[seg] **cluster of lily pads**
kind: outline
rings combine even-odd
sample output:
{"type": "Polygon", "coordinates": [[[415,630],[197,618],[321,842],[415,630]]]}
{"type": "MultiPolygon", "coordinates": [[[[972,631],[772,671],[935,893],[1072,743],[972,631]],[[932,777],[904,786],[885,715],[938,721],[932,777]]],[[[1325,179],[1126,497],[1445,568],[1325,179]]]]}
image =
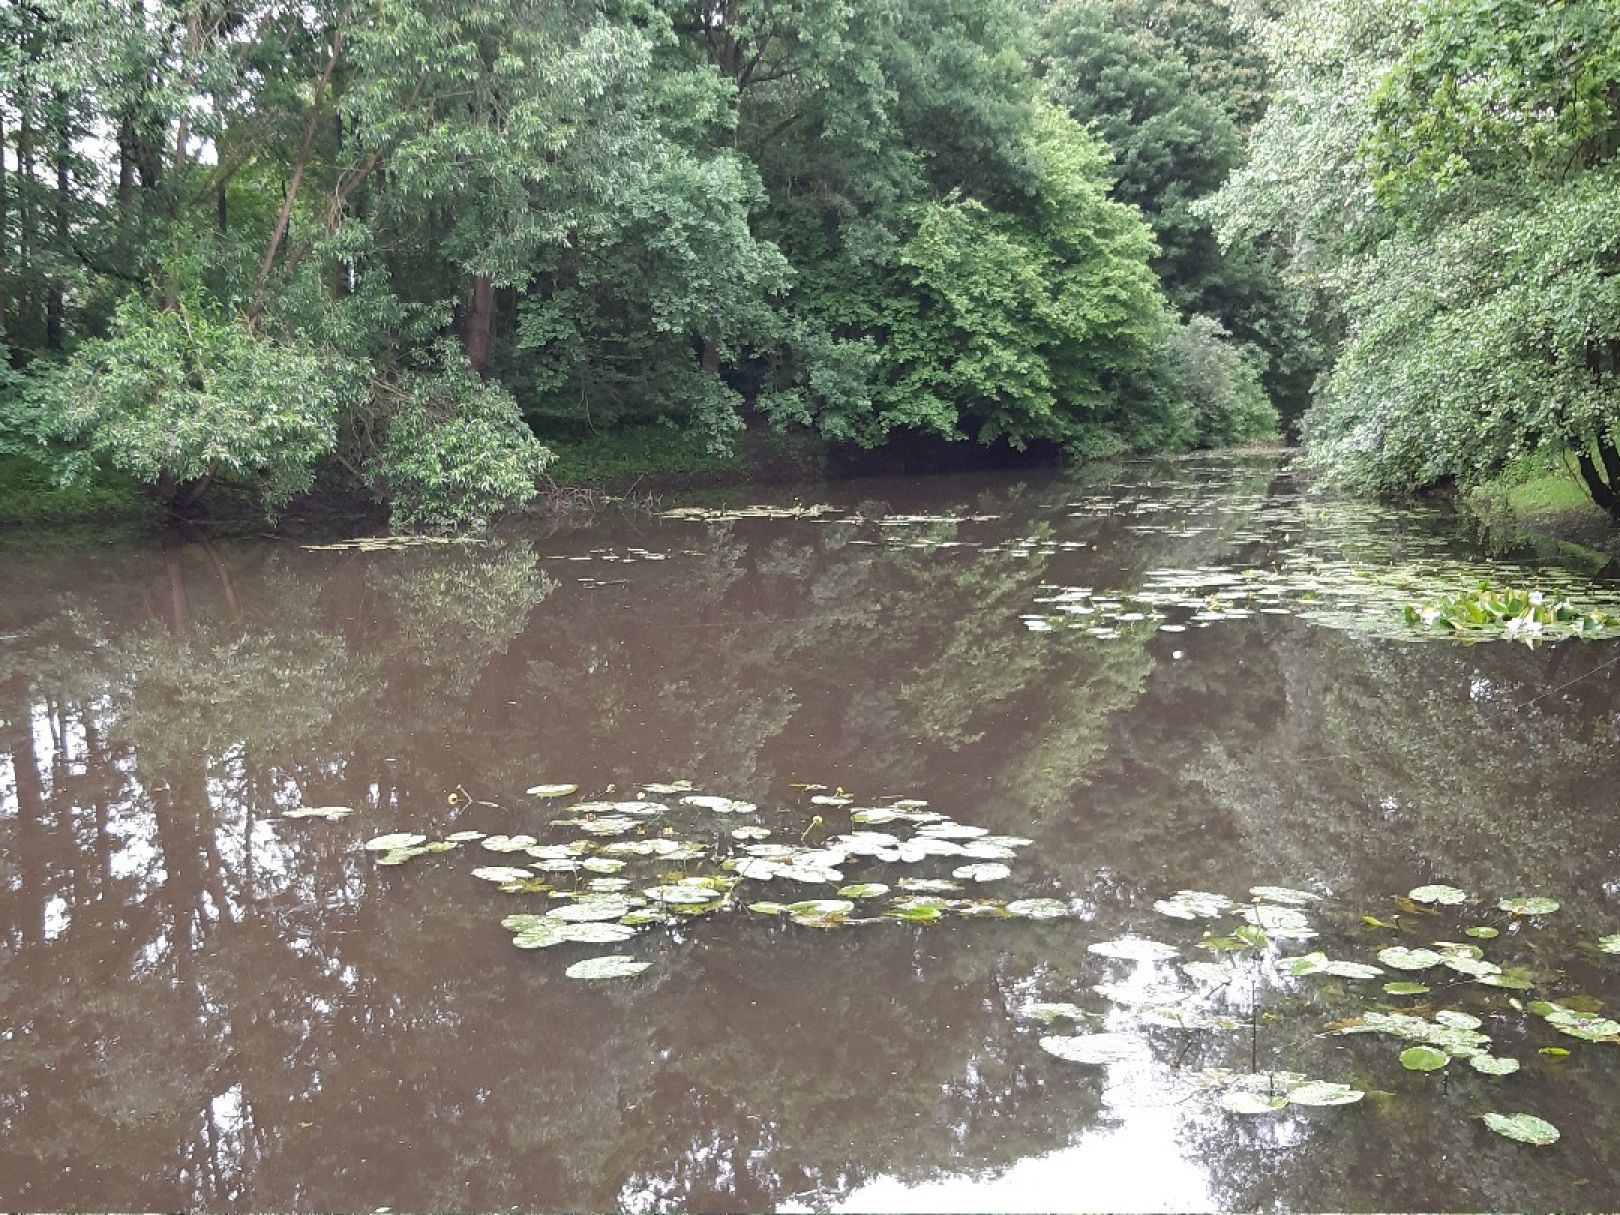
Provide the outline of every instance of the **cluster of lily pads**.
{"type": "MultiPolygon", "coordinates": [[[[1032,841],[953,820],[917,799],[893,798],[862,807],[845,791],[802,785],[806,807],[763,814],[753,802],[699,792],[685,780],[640,785],[633,799],[576,801],[534,829],[573,837],[563,842],[544,842],[537,834],[458,831],[433,840],[419,833],[389,833],[365,844],[389,867],[471,846],[510,859],[509,863],[476,865],[470,874],[507,893],[545,896],[544,910],[511,913],[501,921],[521,950],[569,944],[604,945],[625,943],[646,929],[736,910],[821,929],[887,922],[927,924],[951,917],[1046,920],[1069,915],[1068,903],[1047,897],[1001,899],[979,892],[1009,879],[1019,851],[1032,841]],[[767,891],[807,888],[821,897],[764,897],[767,891]]],[[[639,973],[648,964],[615,954],[570,966],[566,973],[575,978],[617,978],[639,973]]],[[[579,792],[574,784],[544,784],[526,791],[539,804],[556,806],[579,792]]]]}
{"type": "MultiPolygon", "coordinates": [[[[1433,884],[1412,889],[1388,916],[1362,915],[1355,930],[1372,936],[1365,946],[1368,958],[1333,958],[1325,951],[1283,952],[1320,935],[1312,916],[1326,905],[1321,894],[1286,887],[1254,886],[1245,901],[1206,891],[1182,890],[1155,902],[1154,911],[1172,921],[1216,922],[1183,946],[1135,935],[1091,944],[1089,953],[1132,965],[1131,975],[1097,983],[1090,989],[1107,1004],[1101,1013],[1071,1002],[1036,1001],[1020,1009],[1020,1016],[1042,1022],[1103,1023],[1100,1031],[1042,1035],[1040,1047],[1067,1062],[1128,1071],[1154,1067],[1154,1031],[1251,1031],[1250,1049],[1258,1051],[1257,993],[1265,987],[1324,976],[1343,981],[1344,995],[1356,1005],[1352,1013],[1322,1028],[1324,1035],[1381,1035],[1401,1045],[1393,1060],[1410,1073],[1438,1072],[1460,1062],[1480,1077],[1499,1079],[1521,1071],[1522,1061],[1495,1049],[1485,1018],[1536,1017],[1557,1034],[1602,1048],[1620,1046],[1620,1021],[1601,1015],[1601,1002],[1584,994],[1525,999],[1520,994],[1557,986],[1558,973],[1486,957],[1487,942],[1518,939],[1561,909],[1558,900],[1537,895],[1478,901],[1454,886],[1433,884]],[[1463,940],[1407,940],[1448,914],[1459,918],[1463,940]],[[1480,1012],[1436,1005],[1442,1001],[1469,1000],[1480,1012]],[[1246,1016],[1232,1003],[1247,992],[1246,1016]],[[1445,983],[1435,983],[1428,973],[1445,974],[1445,983]],[[1360,984],[1382,984],[1376,995],[1360,984]]],[[[1214,1094],[1221,1109],[1244,1116],[1271,1113],[1293,1106],[1354,1105],[1369,1094],[1369,1086],[1290,1071],[1179,1070],[1185,1045],[1177,1045],[1170,1078],[1148,1083],[1178,1101],[1200,1093],[1214,1094]]],[[[1489,1112],[1480,1116],[1491,1131],[1522,1142],[1545,1146],[1559,1139],[1557,1128],[1533,1114],[1489,1112]]],[[[1538,1052],[1549,1066],[1571,1054],[1569,1047],[1548,1044],[1538,1052]]],[[[1599,938],[1594,953],[1620,953],[1619,933],[1599,938]]]]}
{"type": "Polygon", "coordinates": [[[856,529],[875,529],[849,538],[847,544],[930,550],[969,549],[982,554],[1002,554],[1017,558],[1044,557],[1091,547],[1087,541],[1057,539],[1046,534],[986,539],[967,537],[954,530],[958,525],[991,523],[1001,519],[1000,515],[965,511],[956,513],[865,514],[858,510],[847,510],[827,504],[795,505],[785,506],[761,505],[720,508],[689,506],[662,511],[660,517],[674,521],[723,522],[757,519],[789,520],[856,529]]]}
{"type": "Polygon", "coordinates": [[[1138,590],[1101,592],[1088,587],[1044,584],[1034,603],[1045,610],[1020,617],[1029,631],[1078,630],[1092,637],[1112,639],[1134,630],[1177,632],[1266,615],[1295,616],[1323,626],[1400,640],[1438,638],[1467,642],[1501,639],[1534,642],[1576,637],[1592,639],[1620,636],[1620,604],[1613,590],[1566,575],[1557,579],[1542,574],[1542,590],[1481,591],[1415,607],[1414,601],[1442,594],[1478,568],[1463,562],[1377,568],[1303,554],[1285,559],[1279,567],[1158,569],[1149,572],[1138,590]],[[1570,600],[1576,594],[1595,606],[1579,608],[1570,600]]]}
{"type": "Polygon", "coordinates": [[[1496,590],[1484,585],[1468,593],[1448,596],[1428,604],[1407,606],[1405,622],[1457,635],[1458,640],[1502,637],[1530,642],[1571,637],[1605,637],[1620,634],[1620,615],[1596,610],[1582,610],[1568,600],[1536,590],[1507,589],[1496,590]]]}
{"type": "Polygon", "coordinates": [[[1218,531],[1226,552],[1219,561],[1149,569],[1137,586],[1115,588],[1043,583],[1023,624],[1031,632],[1077,631],[1103,640],[1153,630],[1175,632],[1264,615],[1292,615],[1323,626],[1396,640],[1437,639],[1466,642],[1504,638],[1529,641],[1620,636],[1620,597],[1613,588],[1566,570],[1461,558],[1442,516],[1433,512],[1242,491],[1229,478],[1133,487],[1117,496],[1097,495],[1068,504],[1073,517],[1125,517],[1127,530],[1184,539],[1218,531]],[[1484,584],[1532,588],[1460,597],[1457,589],[1484,584]]]}
{"type": "Polygon", "coordinates": [[[305,545],[301,546],[305,551],[350,551],[371,552],[400,551],[415,548],[451,545],[480,545],[486,542],[482,538],[469,536],[401,534],[365,537],[341,541],[305,545]]]}

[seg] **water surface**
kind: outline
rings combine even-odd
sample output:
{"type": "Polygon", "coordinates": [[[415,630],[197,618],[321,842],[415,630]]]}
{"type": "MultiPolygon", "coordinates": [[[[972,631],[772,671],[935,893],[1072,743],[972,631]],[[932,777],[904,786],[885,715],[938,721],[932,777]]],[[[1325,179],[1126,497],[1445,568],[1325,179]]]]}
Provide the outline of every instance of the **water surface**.
{"type": "Polygon", "coordinates": [[[1488,954],[1534,967],[1541,997],[1620,1001],[1620,961],[1590,943],[1620,929],[1620,642],[1459,645],[1400,639],[1377,589],[1388,570],[1460,578],[1489,568],[1444,517],[1303,502],[1289,474],[1268,463],[1202,462],[1093,478],[1049,474],[858,483],[726,500],[777,510],[674,518],[610,512],[580,525],[514,528],[488,542],[366,552],[263,539],[52,549],[0,540],[0,1205],[9,1209],[564,1210],[1613,1210],[1620,1201],[1620,1046],[1566,1040],[1489,988],[1447,988],[1435,1005],[1471,1009],[1524,1068],[1516,1077],[1406,1073],[1389,1038],[1318,1036],[1349,1007],[1379,1003],[1379,984],[1280,979],[1211,998],[1241,1029],[1151,1030],[1152,1069],[1079,1067],[1042,1051],[1030,1001],[1076,1001],[1112,1029],[1134,1015],[1092,985],[1182,981],[1175,966],[1106,959],[1086,946],[1133,932],[1173,943],[1190,960],[1204,926],[1165,919],[1152,903],[1183,887],[1244,897],[1256,882],[1315,891],[1318,938],[1267,950],[1355,957],[1493,922],[1488,954]],[[923,801],[961,821],[1032,840],[995,895],[1064,899],[1071,917],[813,929],[728,911],[624,945],[516,951],[499,919],[548,902],[472,879],[469,849],[385,868],[361,844],[381,832],[544,832],[560,808],[523,795],[536,782],[574,782],[591,797],[676,778],[760,805],[760,819],[790,841],[810,822],[809,784],[923,801]],[[1369,1091],[1357,1105],[1242,1118],[1181,1080],[1214,1066],[1300,1071],[1369,1091]],[[1539,1150],[1492,1136],[1475,1114],[1535,1111],[1564,1133],[1539,1150]],[[638,978],[595,985],[564,978],[566,964],[609,951],[653,962],[638,978]],[[1425,921],[1390,898],[1436,880],[1468,890],[1471,905],[1425,921]],[[1478,911],[1519,893],[1555,896],[1561,911],[1532,921],[1478,911]],[[1219,577],[1247,569],[1283,588],[1241,607],[1219,577]],[[1213,605],[1167,608],[1152,590],[1178,581],[1213,605]],[[280,818],[300,804],[355,807],[339,822],[280,818]]]}

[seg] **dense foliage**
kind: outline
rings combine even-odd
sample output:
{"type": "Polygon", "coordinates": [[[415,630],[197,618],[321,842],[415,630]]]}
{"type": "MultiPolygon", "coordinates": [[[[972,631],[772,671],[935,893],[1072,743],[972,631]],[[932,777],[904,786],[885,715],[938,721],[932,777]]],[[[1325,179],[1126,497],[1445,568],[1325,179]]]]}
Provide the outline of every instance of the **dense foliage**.
{"type": "Polygon", "coordinates": [[[0,315],[10,377],[0,387],[0,447],[48,465],[62,478],[127,474],[179,507],[224,483],[276,509],[327,477],[355,480],[389,503],[400,526],[467,525],[531,496],[555,443],[658,424],[724,452],[754,420],[870,447],[901,431],[1092,454],[1250,440],[1275,429],[1249,368],[1279,400],[1309,379],[1311,339],[1266,240],[1223,252],[1191,207],[1238,164],[1242,133],[1263,111],[1266,65],[1218,0],[874,0],[604,0],[169,0],[142,4],[44,0],[0,13],[0,315]],[[1141,114],[1141,98],[1164,96],[1164,114],[1141,114]]]}
{"type": "Polygon", "coordinates": [[[1479,482],[1526,458],[1571,461],[1596,502],[1620,520],[1620,107],[1620,5],[1613,0],[1353,0],[1297,0],[1257,29],[1275,73],[1275,94],[1252,139],[1248,164],[1233,175],[1210,209],[1228,240],[1266,236],[1289,243],[1295,275],[1325,293],[1343,317],[1343,343],[1307,417],[1305,431],[1316,458],[1338,482],[1380,492],[1479,482]]]}

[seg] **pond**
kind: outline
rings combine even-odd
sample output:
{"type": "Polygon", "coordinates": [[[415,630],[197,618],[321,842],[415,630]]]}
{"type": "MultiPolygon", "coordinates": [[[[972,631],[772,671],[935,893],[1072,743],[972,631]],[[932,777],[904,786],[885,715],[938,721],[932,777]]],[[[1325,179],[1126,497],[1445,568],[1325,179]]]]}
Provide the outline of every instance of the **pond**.
{"type": "Polygon", "coordinates": [[[1620,1200],[1620,697],[1620,640],[1455,635],[1402,611],[1488,581],[1612,610],[1617,588],[1597,573],[1482,556],[1447,515],[1316,501],[1275,461],[1214,459],[1103,474],[1024,473],[777,489],[502,531],[483,542],[355,546],[267,538],[114,545],[0,540],[0,1206],[10,1209],[933,1211],[1614,1209],[1620,1200]]]}

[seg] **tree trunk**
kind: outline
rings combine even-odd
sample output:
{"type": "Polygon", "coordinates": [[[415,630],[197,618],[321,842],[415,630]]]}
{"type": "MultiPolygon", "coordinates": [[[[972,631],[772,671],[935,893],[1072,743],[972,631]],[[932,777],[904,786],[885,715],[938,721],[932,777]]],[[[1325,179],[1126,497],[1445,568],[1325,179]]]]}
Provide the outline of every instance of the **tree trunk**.
{"type": "Polygon", "coordinates": [[[9,226],[9,186],[4,169],[4,151],[6,144],[3,125],[3,112],[0,112],[0,342],[8,341],[9,307],[9,245],[7,241],[9,226]]]}
{"type": "MultiPolygon", "coordinates": [[[[68,101],[65,95],[58,95],[59,122],[55,164],[56,186],[54,224],[57,244],[56,257],[65,261],[68,252],[69,232],[68,208],[70,192],[71,123],[68,101]]],[[[46,307],[46,344],[49,351],[60,354],[64,347],[65,325],[65,280],[59,272],[52,275],[48,291],[46,307]]]]}
{"type": "MultiPolygon", "coordinates": [[[[1620,482],[1605,480],[1590,452],[1584,448],[1577,451],[1577,459],[1582,477],[1594,502],[1616,520],[1620,522],[1620,482]]],[[[1613,447],[1604,441],[1599,444],[1600,448],[1607,448],[1604,458],[1607,465],[1614,466],[1610,463],[1613,447]]]]}
{"type": "Polygon", "coordinates": [[[465,325],[464,352],[473,369],[482,374],[486,368],[491,352],[494,310],[494,291],[492,279],[487,275],[475,275],[472,282],[471,297],[465,325]]]}

